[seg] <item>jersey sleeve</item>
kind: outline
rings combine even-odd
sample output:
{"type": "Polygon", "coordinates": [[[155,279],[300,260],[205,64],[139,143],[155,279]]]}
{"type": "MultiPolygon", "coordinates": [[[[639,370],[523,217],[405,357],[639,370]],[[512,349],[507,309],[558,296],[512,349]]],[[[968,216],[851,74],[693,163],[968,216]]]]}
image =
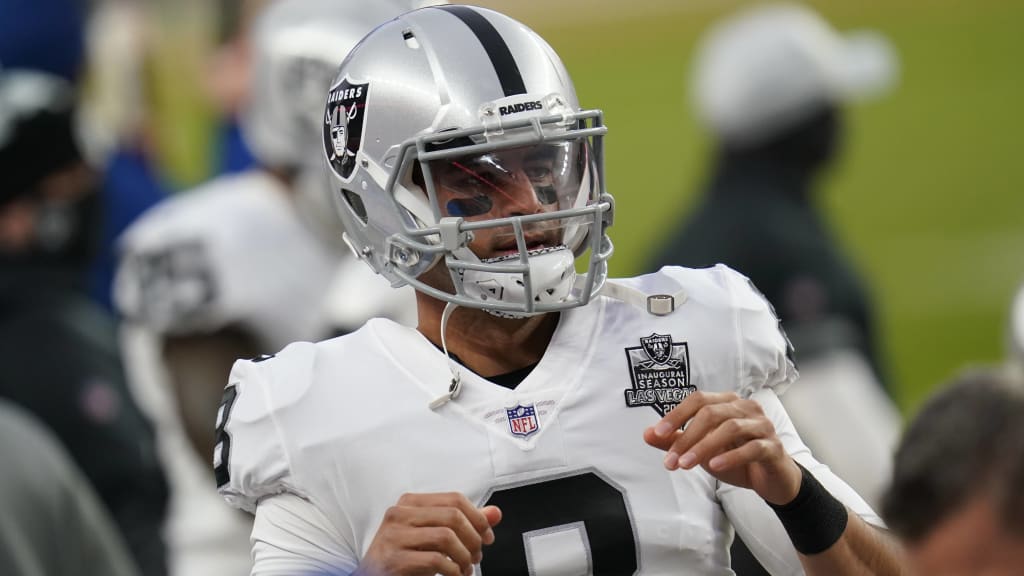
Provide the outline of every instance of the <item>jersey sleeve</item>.
{"type": "Polygon", "coordinates": [[[251,537],[254,564],[251,576],[291,576],[299,574],[306,576],[350,575],[356,570],[358,563],[351,537],[338,530],[320,510],[309,501],[292,494],[280,494],[261,501],[256,509],[255,520],[251,537]]]}
{"type": "Polygon", "coordinates": [[[736,343],[740,369],[736,390],[744,398],[763,388],[773,388],[780,394],[797,378],[798,373],[792,357],[793,349],[772,306],[747,277],[723,265],[717,265],[720,272],[724,273],[733,306],[736,343]]]}
{"type": "Polygon", "coordinates": [[[215,445],[213,461],[218,490],[230,505],[253,513],[259,501],[265,497],[293,490],[288,455],[277,424],[268,388],[266,362],[274,357],[268,357],[252,360],[239,360],[233,366],[217,416],[215,445]]]}

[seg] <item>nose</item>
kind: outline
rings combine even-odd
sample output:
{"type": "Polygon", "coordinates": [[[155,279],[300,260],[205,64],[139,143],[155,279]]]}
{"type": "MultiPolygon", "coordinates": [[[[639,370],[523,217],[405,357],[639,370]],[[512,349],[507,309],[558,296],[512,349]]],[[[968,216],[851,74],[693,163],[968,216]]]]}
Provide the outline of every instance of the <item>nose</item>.
{"type": "Polygon", "coordinates": [[[544,208],[539,199],[533,183],[523,170],[519,168],[505,182],[503,188],[506,193],[499,201],[500,213],[501,217],[519,216],[535,214],[543,212],[544,208]]]}

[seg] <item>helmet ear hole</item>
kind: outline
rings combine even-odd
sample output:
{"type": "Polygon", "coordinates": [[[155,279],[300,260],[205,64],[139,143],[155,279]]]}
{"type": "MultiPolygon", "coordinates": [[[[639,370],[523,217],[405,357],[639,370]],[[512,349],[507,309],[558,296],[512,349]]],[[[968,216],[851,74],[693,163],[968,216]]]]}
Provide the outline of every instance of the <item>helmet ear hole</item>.
{"type": "Polygon", "coordinates": [[[412,167],[411,176],[411,180],[413,184],[420,187],[421,190],[426,190],[425,181],[423,172],[422,167],[419,161],[416,161],[412,167]]]}
{"type": "Polygon", "coordinates": [[[359,194],[347,189],[341,189],[341,195],[349,209],[355,214],[364,225],[368,223],[368,217],[364,202],[359,194]]]}

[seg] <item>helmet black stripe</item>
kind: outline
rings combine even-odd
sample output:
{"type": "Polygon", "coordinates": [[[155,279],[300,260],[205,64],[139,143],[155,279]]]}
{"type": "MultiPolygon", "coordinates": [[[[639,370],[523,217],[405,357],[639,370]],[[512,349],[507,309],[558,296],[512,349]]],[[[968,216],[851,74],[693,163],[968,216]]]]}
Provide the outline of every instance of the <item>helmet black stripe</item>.
{"type": "Polygon", "coordinates": [[[480,41],[490,59],[501,84],[505,96],[526,93],[525,84],[520,71],[506,42],[490,22],[481,14],[469,7],[463,6],[441,6],[440,9],[450,12],[464,22],[472,31],[480,41]]]}

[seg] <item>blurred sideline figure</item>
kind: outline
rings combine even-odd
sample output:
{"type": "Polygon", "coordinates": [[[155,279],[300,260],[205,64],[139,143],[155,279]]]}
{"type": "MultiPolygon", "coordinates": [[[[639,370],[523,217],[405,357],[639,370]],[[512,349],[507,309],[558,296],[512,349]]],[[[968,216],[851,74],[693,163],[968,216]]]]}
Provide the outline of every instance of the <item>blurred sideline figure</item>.
{"type": "Polygon", "coordinates": [[[890,528],[903,539],[914,574],[933,576],[950,575],[1012,576],[1021,574],[1024,569],[1024,381],[1016,372],[988,369],[965,372],[931,397],[910,423],[896,453],[893,482],[884,500],[883,515],[890,528]]]}
{"type": "Polygon", "coordinates": [[[0,574],[7,576],[79,576],[83,575],[134,576],[138,573],[115,526],[87,480],[48,430],[13,404],[0,400],[0,494],[3,513],[0,517],[0,574]]]}
{"type": "Polygon", "coordinates": [[[84,28],[87,69],[81,84],[83,88],[81,111],[88,140],[83,144],[91,162],[104,167],[104,224],[99,254],[91,272],[91,295],[108,310],[113,311],[112,286],[118,259],[117,239],[133,221],[172,192],[172,188],[160,174],[154,126],[152,52],[151,39],[157,36],[146,15],[145,3],[117,0],[99,0],[92,3],[84,28]]]}
{"type": "MultiPolygon", "coordinates": [[[[897,63],[887,40],[869,31],[840,35],[812,10],[796,4],[760,4],[742,11],[715,25],[699,44],[690,85],[697,116],[712,134],[716,148],[709,178],[699,204],[654,260],[652,270],[667,265],[702,267],[722,262],[746,274],[775,307],[793,343],[802,378],[782,396],[782,402],[809,447],[875,507],[890,474],[890,456],[899,434],[900,415],[882,385],[869,297],[861,279],[834,238],[816,204],[816,178],[838,155],[842,141],[842,105],[850,99],[878,94],[893,83],[897,63]]],[[[733,562],[739,574],[762,573],[738,541],[733,562]]]]}
{"type": "Polygon", "coordinates": [[[889,472],[889,457],[899,432],[900,416],[882,387],[868,293],[816,207],[816,176],[835,159],[842,141],[841,106],[848,99],[876,94],[892,84],[897,63],[886,40],[868,31],[840,36],[816,14],[799,5],[767,4],[742,11],[713,27],[698,48],[691,86],[697,114],[716,139],[716,155],[703,199],[654,261],[655,268],[665,265],[708,266],[723,262],[749,276],[775,307],[795,347],[801,378],[783,397],[783,402],[809,446],[871,503],[877,504],[889,472]]]}
{"type": "Polygon", "coordinates": [[[320,163],[323,99],[337,66],[351,47],[377,24],[404,12],[408,4],[386,1],[367,4],[353,0],[285,0],[271,3],[256,19],[251,33],[252,51],[249,94],[240,119],[245,141],[262,164],[257,168],[220,177],[192,191],[181,193],[141,217],[122,238],[122,258],[115,284],[115,301],[125,318],[122,340],[137,393],[158,424],[161,451],[172,481],[172,514],[169,530],[173,574],[247,574],[250,566],[248,538],[252,518],[229,509],[217,496],[209,455],[213,453],[215,417],[226,378],[235,359],[255,357],[297,340],[316,340],[332,335],[336,326],[326,313],[326,299],[341,261],[347,256],[320,163]]]}
{"type": "MultiPolygon", "coordinates": [[[[83,89],[78,98],[78,122],[85,127],[80,133],[82,154],[103,174],[97,224],[100,228],[88,271],[88,295],[111,312],[110,289],[115,261],[114,238],[140,213],[164,197],[165,191],[150,173],[144,154],[134,146],[113,147],[101,145],[110,129],[109,116],[91,122],[93,81],[97,72],[117,70],[118,77],[141,76],[140,64],[145,51],[139,49],[143,31],[134,29],[124,17],[100,30],[93,29],[98,13],[138,12],[140,3],[120,0],[96,0],[90,3],[79,0],[0,0],[0,66],[10,69],[26,69],[49,73],[83,89]],[[111,49],[99,55],[94,48],[98,37],[111,49]]],[[[120,117],[132,116],[137,107],[127,91],[122,91],[111,107],[116,107],[120,117]]]]}
{"type": "Polygon", "coordinates": [[[1010,369],[1016,371],[1024,378],[1024,285],[1020,285],[1011,305],[1010,320],[1008,328],[1008,363],[1010,369]]]}
{"type": "Polygon", "coordinates": [[[76,128],[76,90],[63,79],[37,71],[0,69],[0,173],[5,178],[0,188],[0,366],[0,395],[28,410],[55,432],[92,484],[118,526],[140,569],[148,576],[166,574],[162,529],[167,499],[167,487],[156,452],[154,433],[129,392],[118,350],[115,321],[86,294],[86,271],[93,258],[100,229],[101,177],[83,160],[76,128]]]}

